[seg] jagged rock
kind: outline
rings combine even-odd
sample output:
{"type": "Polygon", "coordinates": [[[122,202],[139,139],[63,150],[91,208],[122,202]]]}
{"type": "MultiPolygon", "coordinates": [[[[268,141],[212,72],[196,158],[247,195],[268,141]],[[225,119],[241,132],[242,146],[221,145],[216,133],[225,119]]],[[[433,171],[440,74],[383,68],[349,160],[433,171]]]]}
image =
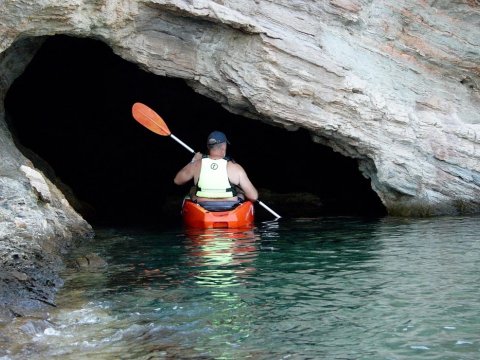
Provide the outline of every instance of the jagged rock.
{"type": "Polygon", "coordinates": [[[29,180],[32,187],[36,192],[39,198],[40,199],[45,202],[51,202],[51,194],[48,186],[42,174],[38,171],[26,165],[21,165],[20,170],[26,175],[29,180]]]}

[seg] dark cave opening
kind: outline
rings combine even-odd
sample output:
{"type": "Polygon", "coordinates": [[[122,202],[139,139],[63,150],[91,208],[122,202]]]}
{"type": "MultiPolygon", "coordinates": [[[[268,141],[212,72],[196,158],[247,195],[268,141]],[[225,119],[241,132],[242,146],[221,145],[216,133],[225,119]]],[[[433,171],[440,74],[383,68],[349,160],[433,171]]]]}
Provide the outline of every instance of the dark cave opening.
{"type": "MultiPolygon", "coordinates": [[[[41,158],[55,171],[48,174],[67,185],[81,202],[72,204],[92,224],[124,225],[166,223],[179,219],[181,199],[189,187],[176,187],[172,180],[175,174],[193,155],[169,138],[152,133],[133,120],[130,109],[135,102],[145,103],[159,113],[175,135],[195,150],[204,151],[206,136],[213,130],[220,130],[226,133],[231,143],[228,153],[246,169],[252,182],[260,191],[260,198],[284,217],[347,216],[384,216],[385,209],[365,178],[359,172],[356,161],[333,152],[330,148],[313,143],[305,130],[292,132],[230,113],[213,101],[192,91],[183,80],[158,76],[149,73],[115,55],[109,47],[100,41],[62,36],[53,36],[46,40],[24,72],[12,85],[6,96],[5,106],[11,130],[26,155],[41,169],[41,158]],[[305,197],[306,193],[313,195],[315,200],[305,197]]],[[[268,218],[272,215],[258,207],[257,218],[268,218]]]]}

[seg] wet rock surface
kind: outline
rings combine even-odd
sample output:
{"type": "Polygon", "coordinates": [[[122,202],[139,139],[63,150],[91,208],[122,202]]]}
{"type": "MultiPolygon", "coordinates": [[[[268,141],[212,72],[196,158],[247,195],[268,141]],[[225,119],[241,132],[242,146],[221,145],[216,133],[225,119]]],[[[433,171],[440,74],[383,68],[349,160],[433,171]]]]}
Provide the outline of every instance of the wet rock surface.
{"type": "MultiPolygon", "coordinates": [[[[61,192],[18,152],[16,158],[0,163],[0,305],[3,309],[0,315],[9,318],[23,316],[30,311],[46,307],[55,306],[55,294],[63,283],[58,274],[64,265],[62,257],[73,247],[93,237],[94,233],[90,225],[73,210],[61,192]]],[[[12,142],[2,142],[0,146],[0,152],[7,153],[14,150],[12,142]]]]}

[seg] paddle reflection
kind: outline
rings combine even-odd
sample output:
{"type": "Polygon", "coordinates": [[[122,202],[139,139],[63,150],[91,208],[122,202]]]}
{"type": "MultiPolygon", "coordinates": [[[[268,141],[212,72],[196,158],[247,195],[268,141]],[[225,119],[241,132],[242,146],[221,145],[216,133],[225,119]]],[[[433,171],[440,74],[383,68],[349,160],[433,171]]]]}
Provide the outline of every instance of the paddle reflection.
{"type": "Polygon", "coordinates": [[[190,263],[189,265],[194,271],[193,275],[197,284],[203,286],[219,288],[223,288],[236,285],[246,280],[255,270],[254,261],[257,256],[260,237],[251,230],[213,229],[204,229],[200,230],[190,230],[186,233],[187,239],[186,247],[188,251],[190,263]]]}

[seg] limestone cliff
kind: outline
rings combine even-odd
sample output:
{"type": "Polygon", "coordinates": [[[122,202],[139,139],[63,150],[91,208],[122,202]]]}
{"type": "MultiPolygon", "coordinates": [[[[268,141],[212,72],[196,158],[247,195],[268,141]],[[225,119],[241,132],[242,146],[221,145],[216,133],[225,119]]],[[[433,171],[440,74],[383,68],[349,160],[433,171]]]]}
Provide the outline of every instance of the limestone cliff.
{"type": "MultiPolygon", "coordinates": [[[[216,100],[232,111],[293,130],[302,126],[310,131],[313,140],[329,146],[347,156],[358,159],[362,173],[371,180],[373,187],[391,214],[418,215],[478,212],[480,176],[479,149],[479,72],[480,6],[477,1],[412,1],[387,2],[374,0],[286,1],[205,1],[201,0],[109,1],[48,1],[34,2],[7,0],[1,3],[1,52],[15,54],[2,61],[1,97],[32,54],[32,38],[60,33],[103,40],[120,56],[156,74],[184,78],[195,90],[216,100]]],[[[17,155],[2,153],[2,158],[17,155]]]]}
{"type": "MultiPolygon", "coordinates": [[[[44,37],[59,34],[100,39],[110,46],[116,54],[155,74],[183,78],[198,92],[214,99],[233,112],[291,130],[305,127],[311,134],[312,140],[329,146],[346,156],[357,159],[362,173],[371,180],[372,186],[390,213],[397,215],[426,215],[478,213],[480,209],[480,3],[475,0],[407,0],[391,2],[376,0],[332,0],[328,1],[206,0],[94,0],[44,1],[5,0],[0,3],[0,96],[1,104],[9,87],[30,60],[44,37]]],[[[0,181],[2,237],[21,230],[44,238],[54,231],[83,233],[89,229],[75,214],[58,191],[15,148],[6,126],[3,105],[0,105],[0,181]]]]}

